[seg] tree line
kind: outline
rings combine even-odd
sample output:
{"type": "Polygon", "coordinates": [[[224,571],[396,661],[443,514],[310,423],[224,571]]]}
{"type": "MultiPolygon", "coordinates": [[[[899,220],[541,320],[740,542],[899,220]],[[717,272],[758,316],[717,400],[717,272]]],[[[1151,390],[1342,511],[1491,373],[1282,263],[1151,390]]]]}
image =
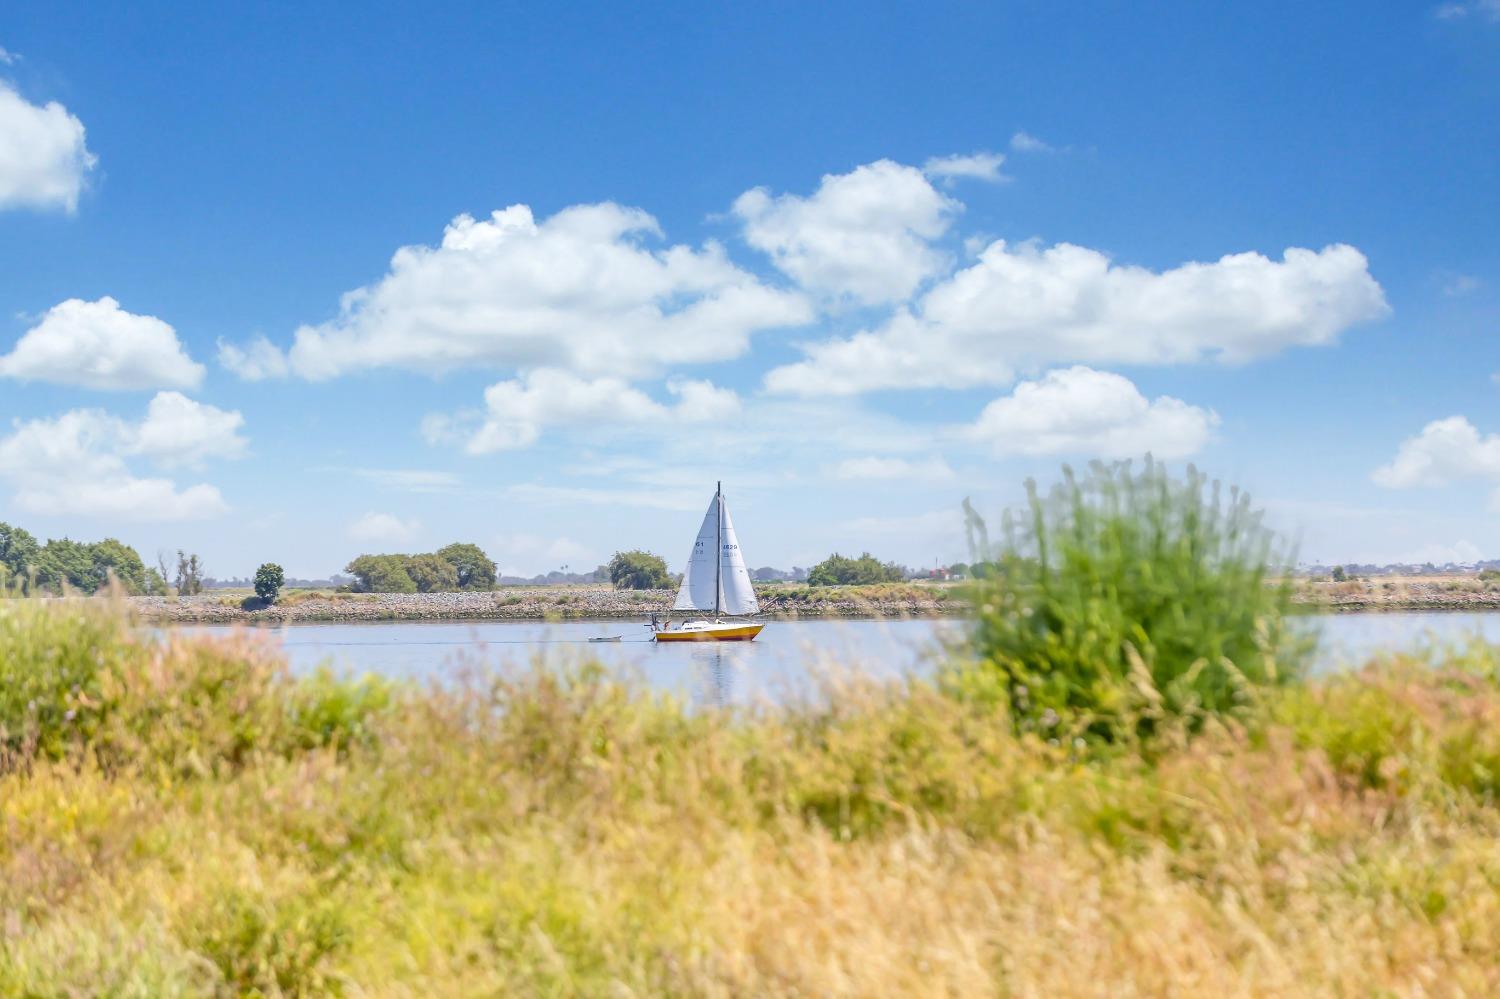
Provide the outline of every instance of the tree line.
{"type": "Polygon", "coordinates": [[[492,590],[496,583],[497,566],[478,545],[455,542],[432,553],[361,555],[347,565],[344,571],[355,578],[350,588],[356,592],[387,593],[417,593],[492,590]]]}

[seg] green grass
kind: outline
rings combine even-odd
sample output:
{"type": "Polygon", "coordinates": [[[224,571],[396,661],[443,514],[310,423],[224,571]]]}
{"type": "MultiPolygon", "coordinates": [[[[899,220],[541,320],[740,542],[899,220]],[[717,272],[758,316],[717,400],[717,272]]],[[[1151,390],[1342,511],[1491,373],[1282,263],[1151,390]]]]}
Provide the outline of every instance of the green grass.
{"type": "Polygon", "coordinates": [[[1500,978],[1500,815],[1494,801],[1500,758],[1500,661],[1488,648],[1454,650],[1429,663],[1394,658],[1357,675],[1277,686],[1235,715],[1162,719],[1144,741],[1055,745],[1012,724],[1002,707],[914,681],[889,686],[828,676],[822,697],[782,707],[698,712],[584,666],[473,673],[437,690],[330,676],[292,679],[277,659],[244,642],[151,641],[106,601],[8,601],[0,607],[0,995],[563,995],[1340,994],[1491,993],[1500,978]]]}

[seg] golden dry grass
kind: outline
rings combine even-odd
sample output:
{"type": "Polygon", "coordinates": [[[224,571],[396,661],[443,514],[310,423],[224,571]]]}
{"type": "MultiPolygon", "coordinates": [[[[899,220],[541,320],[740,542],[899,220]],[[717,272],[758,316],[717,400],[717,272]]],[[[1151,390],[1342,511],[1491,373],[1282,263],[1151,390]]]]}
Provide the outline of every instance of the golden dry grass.
{"type": "Polygon", "coordinates": [[[1454,652],[1441,667],[1391,660],[1361,674],[1278,690],[1239,718],[1129,746],[1064,747],[1015,736],[1007,718],[915,683],[894,687],[831,680],[828,702],[733,712],[695,712],[581,669],[479,674],[441,690],[396,689],[329,678],[295,681],[246,645],[151,644],[98,602],[11,602],[0,610],[0,681],[11,691],[30,675],[24,699],[0,697],[0,995],[876,995],[1154,996],[1487,995],[1500,991],[1500,672],[1488,650],[1454,652]]]}

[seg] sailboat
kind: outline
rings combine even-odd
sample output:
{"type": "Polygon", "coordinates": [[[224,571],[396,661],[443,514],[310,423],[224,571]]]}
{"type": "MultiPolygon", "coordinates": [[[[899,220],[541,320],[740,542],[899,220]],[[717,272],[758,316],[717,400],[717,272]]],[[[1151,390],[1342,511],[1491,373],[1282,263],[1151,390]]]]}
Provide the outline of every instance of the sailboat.
{"type": "Polygon", "coordinates": [[[723,617],[753,615],[759,612],[758,601],[724,499],[720,482],[701,526],[673,607],[673,611],[693,611],[713,614],[712,618],[693,619],[677,627],[652,622],[653,636],[659,642],[702,641],[752,641],[764,628],[763,622],[725,621],[723,617]]]}

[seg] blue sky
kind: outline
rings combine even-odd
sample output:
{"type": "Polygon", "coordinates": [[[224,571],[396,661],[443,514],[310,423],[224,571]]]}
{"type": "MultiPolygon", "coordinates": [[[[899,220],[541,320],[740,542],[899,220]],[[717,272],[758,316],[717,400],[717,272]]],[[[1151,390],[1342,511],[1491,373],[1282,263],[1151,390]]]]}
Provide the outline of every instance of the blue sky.
{"type": "Polygon", "coordinates": [[[478,541],[510,572],[592,567],[620,547],[652,547],[679,568],[715,480],[723,479],[750,562],[786,566],[863,548],[913,565],[964,557],[959,501],[997,512],[1063,463],[1152,451],[1248,487],[1311,561],[1500,558],[1500,398],[1494,342],[1500,317],[1500,5],[1448,4],[1103,4],[511,6],[232,6],[20,4],[0,14],[0,515],[42,536],[121,537],[146,554],[188,547],[224,577],[276,559],[295,575],[327,575],[364,550],[425,550],[455,539],[478,541]]]}

